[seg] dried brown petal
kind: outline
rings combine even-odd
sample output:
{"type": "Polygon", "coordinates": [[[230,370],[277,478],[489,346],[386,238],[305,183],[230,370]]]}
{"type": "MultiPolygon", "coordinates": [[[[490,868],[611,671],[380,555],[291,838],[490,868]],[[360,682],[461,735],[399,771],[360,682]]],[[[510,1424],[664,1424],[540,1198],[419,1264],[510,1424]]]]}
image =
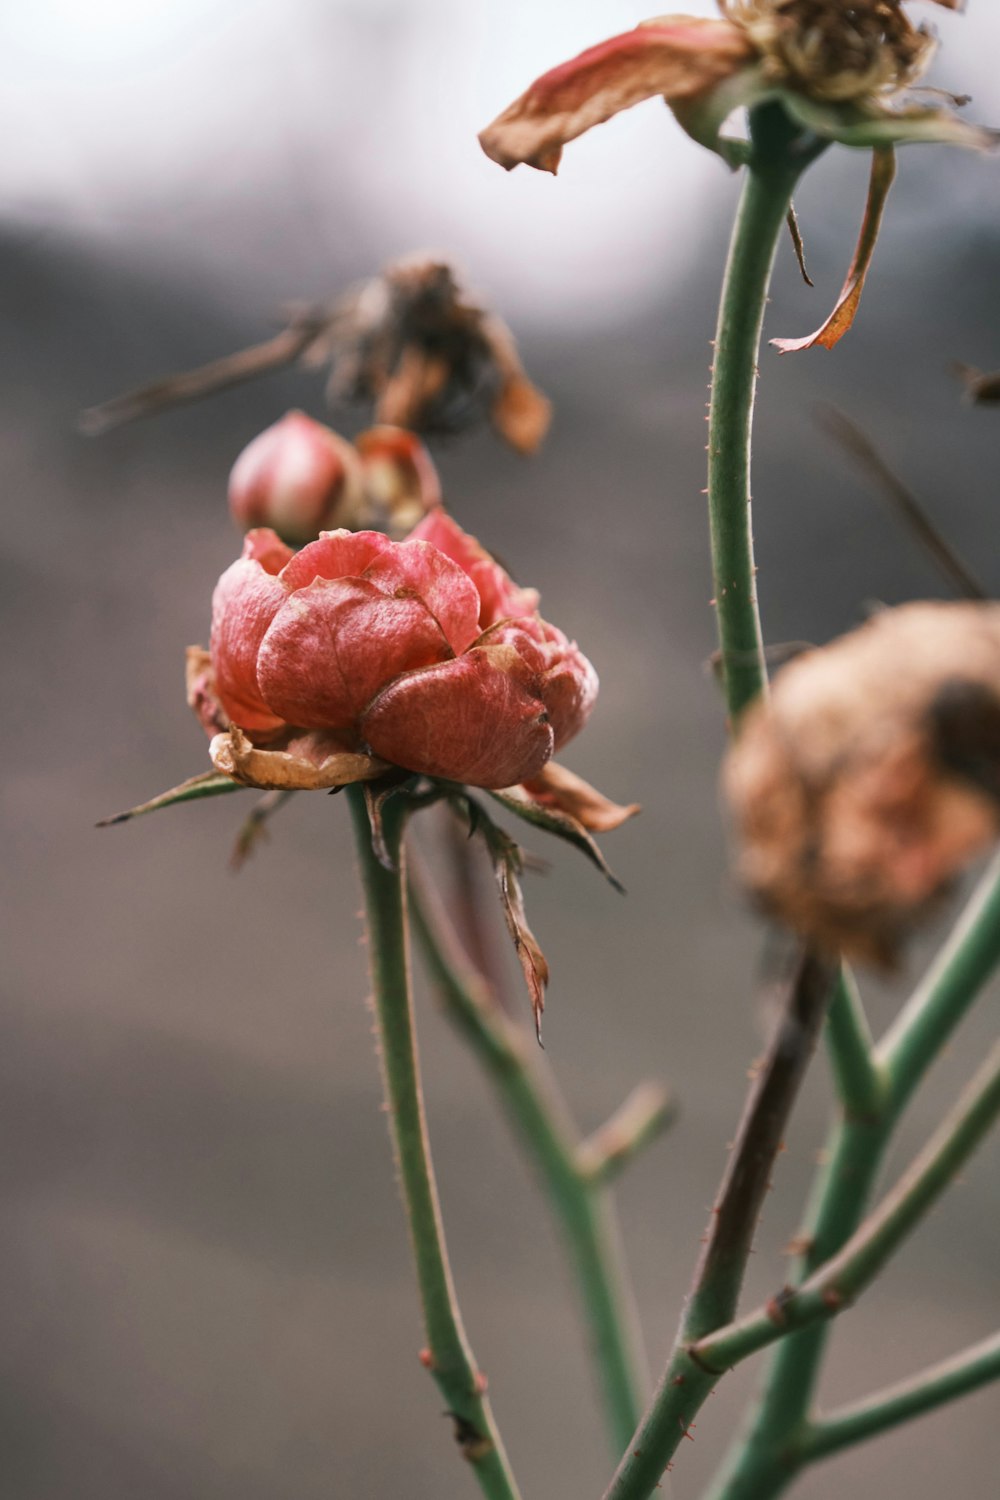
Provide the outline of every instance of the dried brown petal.
{"type": "Polygon", "coordinates": [[[741,841],[740,874],[765,907],[817,943],[850,956],[890,963],[910,923],[970,860],[994,843],[1000,832],[1000,604],[916,604],[888,611],[827,647],[804,654],[777,675],[771,698],[749,711],[725,768],[724,785],[741,841]]]}
{"type": "Polygon", "coordinates": [[[813,334],[797,339],[771,339],[771,343],[783,354],[805,350],[818,345],[831,350],[853,323],[876,244],[886,200],[895,175],[895,156],[892,146],[874,149],[866,208],[859,238],[848,274],[833,310],[823,324],[813,334]]]}
{"type": "Polygon", "coordinates": [[[210,756],[217,771],[244,785],[266,790],[311,790],[328,789],[377,778],[391,769],[386,763],[367,755],[337,749],[332,737],[320,731],[294,734],[279,746],[257,747],[238,727],[234,726],[227,733],[216,735],[210,743],[210,756]]]}
{"type": "Polygon", "coordinates": [[[658,94],[670,101],[689,99],[706,91],[746,66],[756,56],[753,44],[740,28],[726,21],[669,14],[596,45],[539,78],[478,137],[486,155],[508,170],[521,163],[556,173],[564,145],[619,112],[658,94]]]}
{"type": "Polygon", "coordinates": [[[578,821],[587,831],[600,833],[612,831],[640,812],[640,804],[620,805],[610,800],[582,778],[558,763],[550,760],[538,776],[525,783],[526,790],[543,805],[553,807],[578,821]]]}

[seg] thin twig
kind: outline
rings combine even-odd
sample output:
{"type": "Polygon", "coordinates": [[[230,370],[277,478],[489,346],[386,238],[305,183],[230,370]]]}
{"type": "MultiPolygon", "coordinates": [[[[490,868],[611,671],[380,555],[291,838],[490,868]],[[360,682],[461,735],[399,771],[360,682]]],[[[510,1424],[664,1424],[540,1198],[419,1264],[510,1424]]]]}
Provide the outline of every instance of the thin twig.
{"type": "Polygon", "coordinates": [[[872,1117],[879,1112],[887,1091],[887,1074],[877,1058],[869,1025],[852,972],[843,964],[830,1006],[826,1030],[827,1048],[838,1097],[847,1118],[872,1117]]]}
{"type": "Polygon", "coordinates": [[[899,1181],[840,1251],[796,1288],[787,1289],[747,1316],[704,1337],[689,1351],[698,1364],[720,1373],[793,1330],[833,1317],[846,1308],[873,1281],[906,1236],[933,1206],[1000,1115],[1000,1043],[997,1044],[938,1130],[899,1181]]]}
{"type": "Polygon", "coordinates": [[[610,1485],[604,1500],[638,1500],[653,1493],[667,1464],[717,1380],[716,1369],[692,1356],[691,1348],[707,1330],[725,1323],[733,1316],[760,1211],[784,1132],[820,1030],[835,972],[831,963],[807,951],[800,955],[771,1043],[753,1081],[695,1276],[694,1288],[678,1338],[649,1408],[610,1485]]]}
{"type": "Polygon", "coordinates": [[[867,478],[874,484],[959,596],[975,600],[986,600],[990,596],[968,566],[930,518],[925,509],[905,484],[889,467],[872,442],[853,420],[837,407],[824,404],[816,408],[816,419],[822,429],[853,458],[867,478]]]}
{"type": "Polygon", "coordinates": [[[296,314],[287,327],[270,339],[211,362],[194,370],[172,375],[83,411],[78,420],[79,430],[89,436],[98,436],[114,428],[177,406],[190,403],[263,375],[289,367],[303,357],[312,345],[329,330],[331,316],[329,310],[311,309],[296,314]]]}
{"type": "Polygon", "coordinates": [[[1000,1332],[890,1387],[828,1413],[812,1423],[803,1444],[806,1461],[823,1458],[862,1441],[878,1435],[1000,1379],[1000,1332]]]}
{"type": "MultiPolygon", "coordinates": [[[[877,1109],[848,1109],[846,1101],[822,1156],[824,1164],[813,1188],[794,1277],[802,1282],[838,1253],[859,1227],[899,1116],[926,1072],[973,1005],[982,988],[1000,962],[1000,858],[984,876],[943,950],[885,1038],[874,1051],[881,1081],[882,1101],[877,1109]]],[[[730,1450],[705,1500],[764,1500],[782,1490],[803,1459],[797,1456],[795,1436],[806,1429],[829,1328],[827,1321],[817,1321],[782,1339],[775,1347],[752,1422],[730,1450]]]]}

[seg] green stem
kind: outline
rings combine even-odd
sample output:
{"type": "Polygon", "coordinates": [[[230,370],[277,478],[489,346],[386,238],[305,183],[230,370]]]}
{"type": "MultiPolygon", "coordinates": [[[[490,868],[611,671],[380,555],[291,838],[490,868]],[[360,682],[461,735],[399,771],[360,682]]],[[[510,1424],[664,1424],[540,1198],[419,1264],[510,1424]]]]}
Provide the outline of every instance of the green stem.
{"type": "Polygon", "coordinates": [[[713,575],[723,678],[730,716],[734,725],[747,705],[766,688],[766,674],[758,609],[752,533],[750,482],[750,449],[759,348],[769,283],[778,240],[784,228],[794,186],[807,161],[796,160],[789,148],[795,131],[779,106],[764,106],[752,112],[753,160],[746,173],[726,266],[715,341],[708,446],[708,499],[713,575]]]}
{"type": "MultiPolygon", "coordinates": [[[[731,727],[767,684],[757,603],[750,506],[750,444],[760,339],[774,257],[798,177],[823,146],[803,137],[779,106],[767,104],[750,111],[751,148],[725,270],[714,349],[708,452],[708,498],[712,563],[723,681],[731,727]]],[[[658,1486],[662,1474],[717,1377],[693,1363],[686,1348],[696,1337],[732,1316],[751,1247],[759,1209],[827,997],[828,972],[807,952],[765,1065],[751,1089],[737,1141],[726,1172],[682,1328],[652,1400],[615,1473],[604,1500],[646,1500],[658,1486]],[[795,1044],[787,1058],[782,1056],[781,1040],[794,1034],[795,1044]]]]}
{"type": "MultiPolygon", "coordinates": [[[[987,872],[940,955],[876,1053],[876,1063],[885,1082],[883,1103],[876,1112],[843,1110],[824,1153],[825,1165],[817,1178],[802,1237],[805,1247],[793,1278],[802,1281],[839,1251],[861,1223],[892,1133],[909,1098],[1000,962],[1000,859],[987,872]]],[[[783,1339],[773,1354],[746,1431],[727,1456],[705,1500],[772,1500],[790,1483],[806,1458],[798,1440],[807,1427],[829,1328],[822,1321],[783,1339]]]]}
{"type": "MultiPolygon", "coordinates": [[[[607,1173],[610,1152],[582,1152],[566,1110],[552,1083],[529,1064],[524,1034],[505,1017],[463,957],[445,915],[428,882],[411,875],[409,891],[414,930],[450,1019],[463,1035],[493,1083],[512,1126],[541,1175],[561,1224],[572,1260],[604,1396],[610,1432],[617,1453],[628,1442],[637,1425],[647,1382],[638,1323],[623,1266],[617,1228],[608,1195],[601,1185],[607,1173]]],[[[633,1151],[667,1122],[667,1100],[662,1090],[648,1093],[642,1109],[617,1129],[614,1156],[633,1151]]]]}
{"type": "Polygon", "coordinates": [[[797,1287],[730,1325],[703,1338],[690,1352],[698,1363],[720,1373],[793,1330],[836,1315],[852,1302],[877,1275],[905,1237],[924,1216],[953,1179],[1000,1114],[1000,1046],[998,1042],[946,1120],[901,1179],[840,1251],[797,1287]]]}
{"type": "Polygon", "coordinates": [[[811,1425],[804,1447],[806,1461],[820,1459],[891,1429],[937,1408],[1000,1378],[1000,1332],[990,1338],[895,1385],[857,1402],[829,1413],[811,1425]]]}
{"type": "Polygon", "coordinates": [[[399,798],[388,802],[383,813],[384,848],[396,869],[384,868],[373,852],[371,830],[362,787],[354,785],[346,790],[353,822],[368,923],[368,947],[381,1061],[392,1134],[407,1213],[424,1317],[428,1349],[425,1359],[448,1405],[461,1451],[472,1465],[486,1500],[518,1500],[518,1493],[462,1323],[448,1260],[426,1125],[413,1020],[404,885],[403,822],[406,814],[399,798]]]}
{"type": "Polygon", "coordinates": [[[638,1500],[653,1493],[667,1464],[719,1376],[706,1363],[691,1356],[691,1347],[708,1331],[725,1323],[734,1315],[756,1224],[788,1119],[820,1030],[832,981],[831,967],[806,951],[790,984],[788,998],[766,1054],[752,1085],[708,1229],[686,1312],[672,1353],[650,1405],[606,1493],[606,1500],[638,1500]]]}
{"type": "Polygon", "coordinates": [[[886,1071],[877,1060],[868,1021],[852,973],[846,966],[842,966],[827,1017],[826,1037],[831,1069],[839,1100],[846,1116],[856,1118],[874,1117],[881,1110],[887,1091],[886,1071]]]}

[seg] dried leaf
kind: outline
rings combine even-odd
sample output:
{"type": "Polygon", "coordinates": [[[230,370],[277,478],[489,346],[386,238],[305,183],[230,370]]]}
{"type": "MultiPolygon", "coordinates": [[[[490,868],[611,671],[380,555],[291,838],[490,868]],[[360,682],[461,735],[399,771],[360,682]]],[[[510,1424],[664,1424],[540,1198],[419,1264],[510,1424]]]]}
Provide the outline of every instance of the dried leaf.
{"type": "Polygon", "coordinates": [[[505,918],[529,991],[537,1039],[541,1044],[541,1024],[545,1000],[545,988],[549,981],[549,967],[542,951],[527,922],[519,879],[521,858],[518,846],[492,824],[486,836],[501,897],[505,918]]]}
{"type": "Polygon", "coordinates": [[[106,818],[97,823],[96,827],[106,827],[116,825],[157,810],[185,802],[211,797],[243,789],[228,776],[214,772],[206,772],[190,778],[174,788],[128,810],[106,818]]]}
{"type": "Polygon", "coordinates": [[[384,834],[382,814],[386,803],[409,783],[416,780],[410,773],[396,771],[377,784],[369,782],[364,785],[363,792],[370,825],[372,849],[379,863],[391,873],[396,873],[397,867],[389,853],[384,834]]]}
{"type": "Polygon", "coordinates": [[[849,272],[831,314],[814,334],[798,339],[771,339],[771,343],[783,354],[805,350],[818,344],[831,350],[853,323],[876,244],[886,200],[895,175],[895,155],[891,146],[874,149],[866,209],[859,238],[849,272]]]}
{"type": "Polygon", "coordinates": [[[555,174],[565,144],[618,113],[652,96],[663,95],[669,103],[701,95],[746,66],[754,57],[754,48],[745,32],[728,21],[669,15],[604,41],[542,76],[478,137],[486,154],[508,170],[522,162],[555,174]]]}
{"type": "Polygon", "coordinates": [[[794,205],[790,203],[787,216],[787,224],[792,241],[794,251],[801,275],[806,285],[813,289],[814,284],[808,273],[805,260],[805,247],[794,205]]]}

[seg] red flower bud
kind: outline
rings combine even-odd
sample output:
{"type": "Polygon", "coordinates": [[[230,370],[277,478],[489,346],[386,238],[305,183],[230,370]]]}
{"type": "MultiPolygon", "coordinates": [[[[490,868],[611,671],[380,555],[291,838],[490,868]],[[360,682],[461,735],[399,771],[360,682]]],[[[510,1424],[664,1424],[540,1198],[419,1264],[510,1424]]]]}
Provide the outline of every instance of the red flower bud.
{"type": "Polygon", "coordinates": [[[236,523],[244,530],[267,526],[294,546],[315,539],[321,530],[350,522],[363,502],[362,465],[353,447],[333,431],[299,411],[294,410],[260,434],[239,454],[229,478],[229,506],[236,523]]]}
{"type": "MultiPolygon", "coordinates": [[[[397,543],[378,532],[331,531],[294,554],[268,529],[249,532],[242,557],[221,577],[214,596],[211,653],[215,692],[224,715],[255,744],[285,750],[294,741],[299,759],[303,758],[303,732],[322,737],[322,757],[369,755],[412,771],[485,787],[509,786],[538,774],[553,752],[582,727],[596,698],[597,674],[572,642],[536,614],[537,593],[519,588],[481,547],[440,510],[434,510],[408,541],[397,543]]],[[[309,785],[317,784],[314,755],[309,785]]],[[[204,722],[204,690],[198,683],[204,722]]]]}

